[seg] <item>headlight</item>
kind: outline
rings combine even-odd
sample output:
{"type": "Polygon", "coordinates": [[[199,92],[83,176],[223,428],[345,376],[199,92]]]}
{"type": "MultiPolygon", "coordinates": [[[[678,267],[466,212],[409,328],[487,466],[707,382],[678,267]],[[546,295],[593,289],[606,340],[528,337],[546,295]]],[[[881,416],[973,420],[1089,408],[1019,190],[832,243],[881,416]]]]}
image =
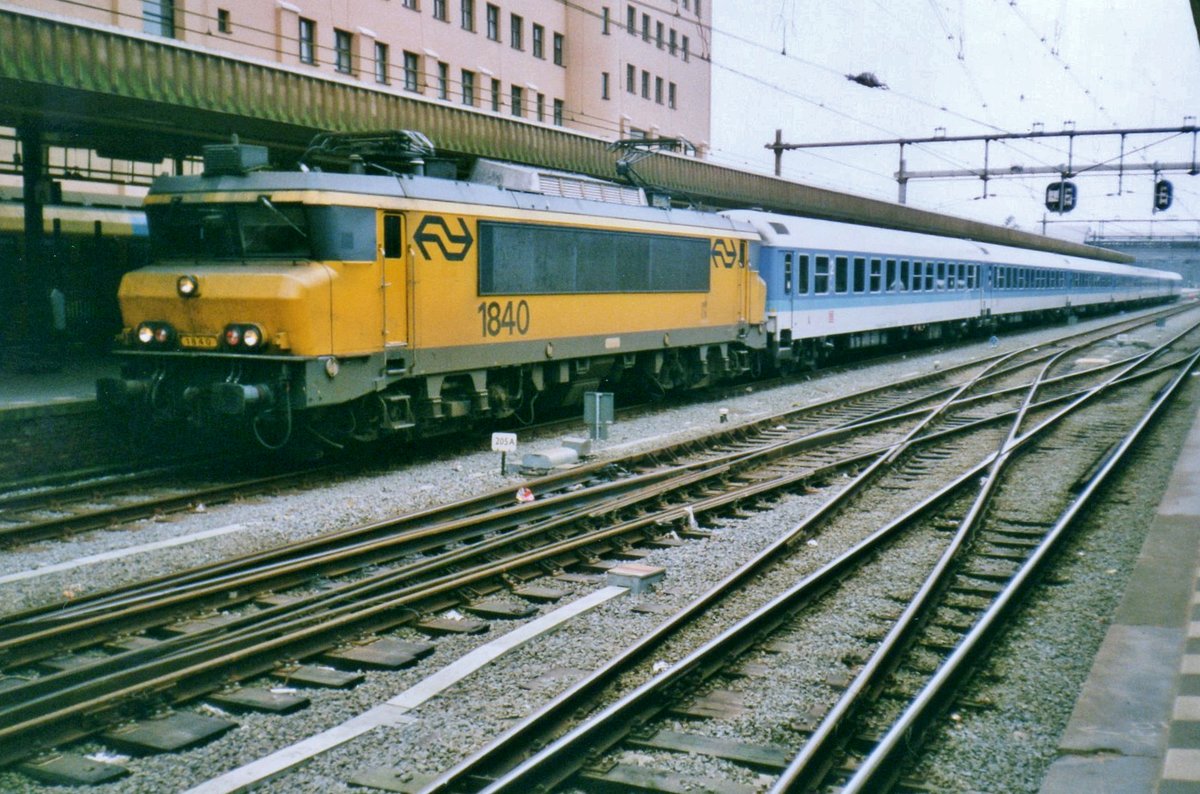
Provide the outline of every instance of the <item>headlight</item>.
{"type": "Polygon", "coordinates": [[[177,291],[180,296],[186,298],[196,297],[199,293],[198,282],[195,276],[187,275],[182,275],[177,280],[177,291]]]}
{"type": "Polygon", "coordinates": [[[229,324],[224,330],[223,336],[226,347],[236,349],[251,351],[259,350],[265,347],[265,339],[263,331],[259,326],[252,324],[229,324]]]}
{"type": "Polygon", "coordinates": [[[143,322],[137,326],[135,333],[138,342],[144,346],[153,347],[166,347],[172,344],[175,338],[174,331],[169,324],[158,322],[143,322]]]}

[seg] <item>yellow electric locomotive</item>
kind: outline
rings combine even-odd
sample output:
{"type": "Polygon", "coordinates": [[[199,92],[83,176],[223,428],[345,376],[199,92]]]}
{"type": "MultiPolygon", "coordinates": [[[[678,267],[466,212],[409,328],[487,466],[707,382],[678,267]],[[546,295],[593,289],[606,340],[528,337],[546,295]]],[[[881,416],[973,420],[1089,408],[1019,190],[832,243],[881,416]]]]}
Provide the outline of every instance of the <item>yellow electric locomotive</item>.
{"type": "Polygon", "coordinates": [[[125,327],[118,345],[125,358],[121,378],[98,383],[100,402],[151,417],[213,425],[231,421],[251,429],[260,443],[275,448],[301,436],[337,443],[389,434],[429,435],[487,418],[532,415],[535,408],[577,402],[586,390],[632,384],[663,391],[699,386],[745,373],[767,341],[762,327],[765,288],[750,260],[757,236],[750,226],[712,214],[646,206],[637,189],[547,175],[500,164],[479,163],[472,181],[421,175],[422,136],[404,133],[393,140],[409,145],[408,173],[352,155],[348,174],[310,168],[287,172],[267,170],[265,149],[235,144],[207,149],[203,176],[160,178],[146,200],[153,264],[125,275],[118,293],[125,327]]]}

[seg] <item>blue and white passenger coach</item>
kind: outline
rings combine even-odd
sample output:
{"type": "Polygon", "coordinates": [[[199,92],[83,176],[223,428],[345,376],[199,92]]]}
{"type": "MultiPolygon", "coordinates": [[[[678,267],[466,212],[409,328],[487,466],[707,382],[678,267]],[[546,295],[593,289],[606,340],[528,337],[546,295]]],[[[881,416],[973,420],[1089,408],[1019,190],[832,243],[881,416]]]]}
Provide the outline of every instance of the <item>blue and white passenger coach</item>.
{"type": "Polygon", "coordinates": [[[836,351],[914,340],[956,336],[976,328],[1125,306],[1135,306],[1177,299],[1182,279],[1178,274],[1093,259],[947,237],[739,209],[722,214],[751,224],[763,240],[756,259],[767,286],[766,319],[782,360],[814,365],[836,351]]]}

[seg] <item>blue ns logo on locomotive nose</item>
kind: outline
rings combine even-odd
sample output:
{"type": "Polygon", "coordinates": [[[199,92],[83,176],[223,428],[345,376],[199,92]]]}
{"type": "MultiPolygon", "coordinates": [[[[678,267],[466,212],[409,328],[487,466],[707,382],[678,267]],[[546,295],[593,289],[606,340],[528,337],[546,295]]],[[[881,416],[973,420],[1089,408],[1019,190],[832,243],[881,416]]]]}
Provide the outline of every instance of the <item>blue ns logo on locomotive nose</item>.
{"type": "Polygon", "coordinates": [[[731,268],[735,265],[737,256],[737,246],[734,241],[721,238],[713,240],[710,257],[712,266],[715,267],[723,266],[726,268],[731,268]]]}
{"type": "Polygon", "coordinates": [[[456,219],[459,229],[457,233],[451,230],[450,224],[441,216],[427,215],[422,219],[415,232],[413,238],[426,261],[432,258],[428,245],[440,248],[442,256],[449,261],[462,261],[467,255],[474,243],[474,239],[465,220],[460,217],[456,219]]]}

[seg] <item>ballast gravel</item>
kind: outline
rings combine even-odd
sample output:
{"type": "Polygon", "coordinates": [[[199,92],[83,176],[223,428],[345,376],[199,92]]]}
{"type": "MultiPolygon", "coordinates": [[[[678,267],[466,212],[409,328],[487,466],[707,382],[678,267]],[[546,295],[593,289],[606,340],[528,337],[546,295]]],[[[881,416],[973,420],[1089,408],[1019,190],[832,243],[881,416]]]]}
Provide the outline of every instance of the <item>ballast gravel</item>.
{"type": "MultiPolygon", "coordinates": [[[[548,638],[524,646],[414,712],[415,724],[378,729],[258,789],[279,792],[363,791],[347,782],[366,767],[391,765],[429,774],[449,767],[559,691],[566,681],[592,668],[663,619],[657,609],[678,608],[813,511],[824,495],[788,497],[771,510],[727,526],[714,525],[712,539],[655,551],[648,562],[668,568],[667,582],[649,595],[620,597],[570,622],[548,638]]],[[[517,489],[524,481],[517,475],[500,476],[497,456],[481,438],[478,451],[415,460],[387,472],[297,493],[289,493],[190,513],[7,552],[0,561],[0,577],[105,552],[235,525],[239,529],[205,540],[0,585],[0,612],[5,614],[233,556],[503,488],[517,489]]],[[[306,690],[312,705],[290,716],[236,715],[238,727],[224,737],[191,751],[127,760],[131,776],[89,792],[157,792],[182,790],[347,720],[407,688],[437,669],[506,630],[505,623],[496,621],[483,637],[438,637],[434,656],[409,670],[369,673],[365,683],[352,690],[306,690]]],[[[999,351],[1041,342],[1103,322],[1092,320],[1067,329],[1060,327],[1002,336],[995,348],[983,343],[910,354],[903,360],[814,376],[805,382],[707,403],[672,408],[618,421],[596,451],[599,458],[609,458],[718,430],[721,408],[734,424],[830,397],[848,394],[999,351]]],[[[1073,693],[1047,706],[1047,714],[997,726],[972,724],[949,731],[947,757],[961,756],[969,774],[941,756],[920,774],[952,790],[1036,790],[1037,764],[1022,778],[1007,777],[1020,762],[997,762],[993,756],[1015,743],[1017,757],[1028,755],[1029,734],[1047,735],[1052,744],[1037,743],[1043,760],[1069,714],[1074,692],[1090,665],[1090,655],[1076,665],[1083,670],[1055,686],[1073,693]]],[[[1131,564],[1128,552],[1106,549],[1079,554],[1080,565],[1097,555],[1104,571],[1117,566],[1120,574],[1102,574],[1117,594],[1131,564]]],[[[40,792],[65,790],[42,786],[13,771],[0,771],[0,791],[40,792]]],[[[1100,633],[1112,606],[1092,600],[1080,605],[1100,633]]],[[[1018,693],[999,692],[994,701],[1025,696],[1038,679],[1035,671],[1015,678],[1018,693]]],[[[557,437],[521,436],[521,452],[556,446],[557,437]]],[[[569,593],[560,604],[593,590],[595,584],[555,582],[569,593]]],[[[112,752],[97,741],[72,748],[92,753],[112,752]]],[[[1141,543],[1124,537],[1111,539],[1113,545],[1133,546],[1133,557],[1141,543]]],[[[214,711],[202,701],[185,708],[208,714],[214,711]]],[[[1072,623],[1055,610],[1052,624],[1072,623]]],[[[540,606],[543,615],[559,605],[540,606]]],[[[1051,666],[1063,661],[1050,654],[1051,666]]],[[[671,665],[677,658],[654,660],[671,665]]]]}

